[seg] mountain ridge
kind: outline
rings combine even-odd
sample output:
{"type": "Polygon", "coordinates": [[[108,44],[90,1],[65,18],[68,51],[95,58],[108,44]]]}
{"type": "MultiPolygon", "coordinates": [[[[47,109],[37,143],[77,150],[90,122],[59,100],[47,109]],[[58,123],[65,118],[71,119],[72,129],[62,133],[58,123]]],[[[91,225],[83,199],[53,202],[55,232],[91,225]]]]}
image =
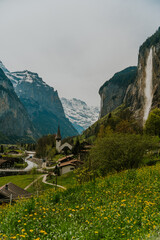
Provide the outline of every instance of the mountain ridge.
{"type": "Polygon", "coordinates": [[[64,111],[63,107],[58,95],[58,92],[54,90],[54,88],[45,83],[41,77],[36,73],[27,70],[21,71],[11,72],[4,66],[2,62],[0,62],[0,67],[2,67],[5,73],[12,83],[14,87],[15,92],[27,111],[32,122],[35,127],[40,134],[41,135],[45,135],[57,133],[58,123],[61,127],[62,137],[77,135],[78,133],[73,126],[66,117],[64,111]]]}
{"type": "Polygon", "coordinates": [[[14,90],[13,86],[11,82],[5,74],[1,68],[0,69],[0,127],[1,125],[0,134],[0,141],[3,143],[7,143],[11,141],[9,139],[14,142],[19,140],[20,139],[27,139],[30,141],[36,138],[38,135],[35,130],[29,117],[28,116],[27,112],[23,105],[20,101],[14,90]]]}
{"type": "Polygon", "coordinates": [[[101,98],[101,102],[100,117],[102,117],[111,112],[115,109],[122,104],[123,104],[128,86],[135,81],[137,74],[137,68],[136,66],[126,67],[125,69],[114,74],[112,78],[107,81],[100,87],[99,92],[101,98]]]}
{"type": "Polygon", "coordinates": [[[70,99],[62,98],[61,97],[61,101],[64,108],[65,113],[68,118],[72,123],[79,133],[81,133],[95,122],[98,120],[99,114],[99,108],[97,107],[89,106],[83,101],[79,99],[75,98],[70,99]]]}

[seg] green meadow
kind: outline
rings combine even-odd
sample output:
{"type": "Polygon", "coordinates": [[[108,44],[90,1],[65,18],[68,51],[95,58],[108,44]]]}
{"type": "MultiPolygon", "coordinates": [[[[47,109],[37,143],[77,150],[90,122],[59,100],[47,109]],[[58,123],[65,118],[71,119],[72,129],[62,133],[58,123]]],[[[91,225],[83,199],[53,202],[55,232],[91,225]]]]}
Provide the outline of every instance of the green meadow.
{"type": "Polygon", "coordinates": [[[122,239],[129,240],[133,239],[137,240],[144,239],[156,239],[160,224],[160,165],[159,164],[149,167],[145,167],[135,170],[127,170],[118,174],[110,175],[104,178],[98,178],[95,182],[91,182],[65,190],[58,190],[50,189],[40,196],[29,199],[19,201],[12,206],[2,206],[0,209],[0,239],[6,240],[10,239],[45,240],[50,240],[55,239],[60,240],[68,240],[72,239],[83,240],[97,240],[101,239],[112,240],[117,240],[122,239]]]}
{"type": "Polygon", "coordinates": [[[30,184],[32,182],[38,177],[41,175],[35,174],[37,175],[28,174],[26,175],[16,175],[10,176],[0,177],[0,187],[10,182],[11,182],[22,188],[24,188],[30,184]]]}

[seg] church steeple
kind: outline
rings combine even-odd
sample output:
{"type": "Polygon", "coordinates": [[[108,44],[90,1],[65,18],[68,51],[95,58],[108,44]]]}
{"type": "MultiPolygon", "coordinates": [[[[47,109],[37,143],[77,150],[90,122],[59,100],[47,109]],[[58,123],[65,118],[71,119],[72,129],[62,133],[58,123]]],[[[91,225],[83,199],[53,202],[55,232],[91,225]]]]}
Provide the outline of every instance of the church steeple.
{"type": "Polygon", "coordinates": [[[61,138],[60,127],[58,124],[58,129],[56,137],[55,136],[56,142],[56,149],[58,152],[59,154],[61,150],[61,138]]]}
{"type": "Polygon", "coordinates": [[[57,139],[58,141],[61,140],[61,139],[60,126],[58,124],[58,129],[56,137],[56,141],[57,139]]]}

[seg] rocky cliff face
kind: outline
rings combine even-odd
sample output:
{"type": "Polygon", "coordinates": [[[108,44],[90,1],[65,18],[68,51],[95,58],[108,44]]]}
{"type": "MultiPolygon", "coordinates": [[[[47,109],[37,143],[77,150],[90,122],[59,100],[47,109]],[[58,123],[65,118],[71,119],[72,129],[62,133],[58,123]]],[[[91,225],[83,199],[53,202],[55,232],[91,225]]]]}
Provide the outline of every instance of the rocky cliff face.
{"type": "Polygon", "coordinates": [[[28,116],[27,112],[17,96],[14,90],[13,86],[11,82],[6,76],[0,67],[0,141],[4,143],[17,141],[18,139],[22,138],[26,139],[26,138],[30,139],[34,137],[36,137],[35,131],[31,122],[28,116]],[[6,137],[4,140],[2,137],[4,134],[6,137]]]}
{"type": "Polygon", "coordinates": [[[95,122],[98,120],[99,114],[99,108],[97,107],[88,106],[85,102],[75,98],[69,100],[65,98],[61,98],[61,101],[63,105],[66,116],[67,116],[79,133],[81,133],[95,122]]]}
{"type": "Polygon", "coordinates": [[[144,125],[144,124],[148,117],[149,113],[151,109],[156,107],[160,107],[160,27],[157,32],[152,36],[146,40],[140,48],[138,62],[138,72],[136,80],[133,84],[130,85],[127,91],[125,99],[126,106],[131,108],[131,109],[134,113],[135,117],[144,125]]]}
{"type": "Polygon", "coordinates": [[[60,100],[57,91],[53,91],[55,89],[49,86],[39,77],[37,73],[34,73],[26,70],[26,71],[19,72],[7,73],[12,82],[14,86],[15,91],[21,101],[25,107],[34,125],[38,131],[42,135],[52,134],[57,132],[58,124],[59,124],[61,128],[61,132],[63,137],[77,135],[78,133],[66,117],[60,100]]]}
{"type": "Polygon", "coordinates": [[[137,67],[136,67],[132,66],[134,67],[129,67],[120,72],[116,73],[110,80],[105,82],[104,85],[100,88],[99,93],[101,98],[101,102],[100,117],[102,117],[104,116],[115,109],[119,106],[124,102],[124,100],[128,86],[135,81],[135,80],[137,73],[137,67]]]}

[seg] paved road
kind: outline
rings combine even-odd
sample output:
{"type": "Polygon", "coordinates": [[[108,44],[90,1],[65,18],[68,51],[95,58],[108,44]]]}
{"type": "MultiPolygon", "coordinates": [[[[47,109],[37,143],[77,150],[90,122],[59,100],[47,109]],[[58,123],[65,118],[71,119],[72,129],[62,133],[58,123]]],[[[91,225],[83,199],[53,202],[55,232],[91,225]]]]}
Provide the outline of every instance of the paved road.
{"type": "Polygon", "coordinates": [[[30,154],[25,158],[25,162],[27,162],[28,166],[24,169],[14,169],[16,168],[12,169],[0,169],[0,172],[27,172],[31,170],[31,169],[36,167],[36,169],[38,165],[30,161],[29,162],[30,157],[33,157],[35,153],[36,152],[27,152],[27,154],[30,154]]]}
{"type": "Polygon", "coordinates": [[[28,159],[32,159],[33,155],[34,157],[35,152],[27,152],[29,155],[25,158],[25,162],[27,162],[28,166],[23,170],[25,171],[29,171],[33,168],[37,168],[39,166],[28,159]]]}

